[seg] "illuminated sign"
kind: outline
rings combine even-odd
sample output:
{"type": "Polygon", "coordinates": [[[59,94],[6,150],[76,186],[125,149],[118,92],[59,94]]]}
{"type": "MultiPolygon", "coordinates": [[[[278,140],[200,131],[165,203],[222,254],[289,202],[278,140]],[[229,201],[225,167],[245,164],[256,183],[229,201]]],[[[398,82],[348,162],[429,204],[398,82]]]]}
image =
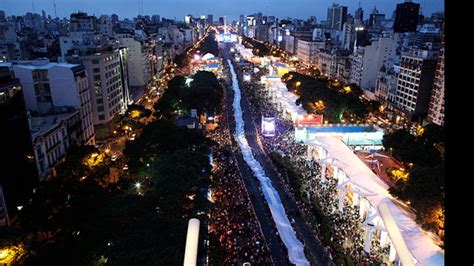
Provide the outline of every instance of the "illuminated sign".
{"type": "Polygon", "coordinates": [[[299,128],[300,126],[305,127],[317,125],[321,125],[323,122],[323,115],[319,115],[311,114],[309,115],[301,115],[297,117],[296,124],[299,128]]]}

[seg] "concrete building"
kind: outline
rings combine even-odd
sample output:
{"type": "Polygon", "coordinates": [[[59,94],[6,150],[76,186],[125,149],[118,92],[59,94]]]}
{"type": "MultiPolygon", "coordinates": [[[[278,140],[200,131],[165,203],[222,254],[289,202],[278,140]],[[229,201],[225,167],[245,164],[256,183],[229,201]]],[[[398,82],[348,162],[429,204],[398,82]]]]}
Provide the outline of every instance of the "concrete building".
{"type": "Polygon", "coordinates": [[[408,0],[403,3],[397,4],[395,12],[395,18],[394,22],[393,27],[394,32],[400,33],[409,32],[415,32],[419,21],[419,16],[420,4],[412,2],[408,0]]]}
{"type": "Polygon", "coordinates": [[[365,90],[366,96],[368,96],[374,93],[377,78],[379,71],[383,65],[387,63],[389,59],[394,59],[396,55],[397,43],[396,38],[390,37],[382,37],[368,45],[369,46],[356,47],[355,51],[351,57],[351,83],[355,83],[365,90]]]}
{"type": "Polygon", "coordinates": [[[86,13],[82,12],[77,12],[79,13],[75,13],[71,14],[70,18],[69,31],[72,32],[87,32],[96,31],[97,29],[97,20],[95,16],[90,16],[86,13]]]}
{"type": "Polygon", "coordinates": [[[109,16],[103,15],[97,20],[97,31],[102,35],[108,36],[109,37],[113,37],[114,33],[113,28],[113,24],[112,20],[109,16]]]}
{"type": "Polygon", "coordinates": [[[355,25],[350,23],[345,22],[343,26],[342,32],[340,35],[340,43],[342,48],[349,50],[353,50],[354,43],[356,38],[355,27],[355,25]]]}
{"type": "MultiPolygon", "coordinates": [[[[83,50],[76,49],[70,50],[66,57],[66,61],[76,64],[82,64],[86,71],[90,86],[90,93],[92,104],[92,109],[94,125],[103,125],[109,123],[115,118],[117,114],[125,112],[128,101],[129,103],[128,84],[124,84],[123,78],[127,71],[124,63],[126,54],[121,49],[110,46],[99,46],[101,47],[90,48],[83,50]]],[[[112,130],[112,127],[107,128],[112,130]]]]}
{"type": "Polygon", "coordinates": [[[119,40],[120,44],[127,48],[128,73],[129,83],[129,87],[134,87],[145,88],[152,78],[151,68],[152,60],[152,53],[148,46],[146,41],[138,39],[131,35],[123,34],[116,34],[117,39],[119,40]]]}
{"type": "Polygon", "coordinates": [[[377,78],[376,86],[375,91],[375,96],[379,102],[381,102],[386,107],[388,107],[396,102],[396,93],[398,81],[398,76],[400,72],[400,65],[393,65],[389,67],[382,66],[377,78]]]}
{"type": "Polygon", "coordinates": [[[30,125],[31,135],[36,161],[37,171],[38,171],[40,182],[56,175],[54,167],[64,158],[67,150],[71,144],[69,139],[80,124],[80,115],[78,110],[72,110],[72,112],[67,111],[64,113],[44,116],[30,117],[30,125]]]}
{"type": "Polygon", "coordinates": [[[47,115],[51,113],[51,110],[60,107],[72,107],[79,111],[81,123],[81,135],[78,139],[77,145],[82,145],[86,144],[91,145],[95,144],[95,133],[93,125],[93,119],[89,81],[83,66],[75,64],[55,63],[50,63],[45,60],[36,60],[13,66],[16,75],[20,80],[24,90],[26,108],[34,114],[41,115],[47,115]]]}
{"type": "Polygon", "coordinates": [[[347,20],[347,7],[345,6],[341,6],[337,4],[334,3],[331,7],[328,8],[327,15],[327,21],[326,21],[328,29],[338,30],[338,31],[342,30],[343,25],[347,20]]]}
{"type": "Polygon", "coordinates": [[[401,64],[400,73],[397,85],[397,95],[396,104],[406,113],[407,117],[410,120],[423,117],[427,115],[428,109],[433,83],[439,52],[426,50],[413,49],[409,52],[403,53],[400,60],[401,64]]]}
{"type": "Polygon", "coordinates": [[[308,66],[317,63],[318,54],[318,50],[324,48],[325,46],[325,42],[323,41],[313,41],[298,39],[297,44],[297,56],[300,62],[308,66]]]}
{"type": "Polygon", "coordinates": [[[444,100],[445,92],[445,80],[444,69],[445,65],[444,60],[444,35],[443,40],[441,44],[440,55],[439,57],[434,80],[433,88],[428,111],[428,120],[436,124],[443,126],[444,124],[445,104],[444,100]]]}

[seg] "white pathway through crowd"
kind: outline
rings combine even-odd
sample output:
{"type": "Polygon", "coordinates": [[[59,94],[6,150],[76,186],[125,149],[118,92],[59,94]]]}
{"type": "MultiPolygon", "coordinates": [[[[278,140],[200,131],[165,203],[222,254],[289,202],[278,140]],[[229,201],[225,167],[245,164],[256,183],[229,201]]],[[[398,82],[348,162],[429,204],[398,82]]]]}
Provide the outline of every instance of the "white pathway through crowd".
{"type": "Polygon", "coordinates": [[[304,253],[304,246],[297,238],[286,213],[280,198],[278,194],[272,185],[270,180],[264,171],[262,166],[255,158],[252,153],[251,149],[245,136],[244,123],[242,116],[242,111],[240,103],[241,99],[241,93],[233,66],[231,61],[227,59],[232,77],[232,84],[234,93],[233,106],[236,125],[236,137],[244,159],[258,179],[263,192],[264,196],[271,211],[272,216],[277,228],[279,234],[288,251],[289,261],[297,265],[310,265],[304,253]]]}

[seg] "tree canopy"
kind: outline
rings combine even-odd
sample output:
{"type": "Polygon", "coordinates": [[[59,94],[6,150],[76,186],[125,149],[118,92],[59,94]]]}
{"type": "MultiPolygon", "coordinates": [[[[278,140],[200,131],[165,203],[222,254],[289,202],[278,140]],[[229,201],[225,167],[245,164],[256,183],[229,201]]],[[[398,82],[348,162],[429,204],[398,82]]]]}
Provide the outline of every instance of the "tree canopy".
{"type": "Polygon", "coordinates": [[[299,96],[296,104],[302,104],[303,108],[309,113],[323,114],[325,120],[331,123],[340,123],[342,119],[356,123],[364,118],[369,113],[368,106],[360,98],[360,87],[353,85],[345,86],[343,89],[331,88],[328,80],[319,78],[315,78],[295,72],[289,72],[282,76],[282,81],[286,83],[288,89],[299,96]]]}

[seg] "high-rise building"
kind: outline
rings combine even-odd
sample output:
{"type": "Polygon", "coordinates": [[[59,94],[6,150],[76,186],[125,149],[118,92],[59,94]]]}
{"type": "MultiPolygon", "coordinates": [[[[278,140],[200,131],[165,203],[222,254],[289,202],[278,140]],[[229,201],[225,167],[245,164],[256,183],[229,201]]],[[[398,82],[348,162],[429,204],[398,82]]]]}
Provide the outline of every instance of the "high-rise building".
{"type": "Polygon", "coordinates": [[[110,17],[105,15],[102,15],[97,21],[97,31],[101,34],[106,36],[113,37],[114,32],[113,29],[113,23],[110,17]]]}
{"type": "Polygon", "coordinates": [[[149,47],[145,41],[133,36],[129,34],[116,34],[116,37],[119,41],[121,45],[127,47],[128,77],[129,86],[131,87],[144,88],[150,82],[152,78],[151,67],[151,51],[149,47]]]}
{"type": "Polygon", "coordinates": [[[316,63],[317,61],[318,54],[318,50],[324,48],[325,46],[325,42],[323,41],[313,41],[307,40],[299,39],[298,38],[297,43],[296,51],[298,59],[304,64],[308,66],[316,63]]]}
{"type": "Polygon", "coordinates": [[[438,63],[436,69],[432,93],[429,106],[428,115],[428,120],[436,124],[440,125],[444,125],[444,113],[445,115],[444,108],[445,110],[444,101],[445,90],[444,67],[444,35],[443,35],[438,63]]]}
{"type": "Polygon", "coordinates": [[[433,83],[439,52],[436,51],[413,49],[408,52],[402,53],[400,61],[400,72],[397,87],[397,97],[396,102],[397,106],[405,112],[410,120],[414,118],[423,118],[427,114],[433,83]]]}
{"type": "MultiPolygon", "coordinates": [[[[100,46],[83,49],[71,49],[66,56],[66,61],[70,63],[81,64],[85,67],[90,86],[90,93],[92,104],[92,110],[94,121],[94,125],[102,125],[107,124],[113,120],[117,114],[125,111],[127,102],[128,88],[124,88],[129,84],[124,84],[123,77],[127,73],[123,69],[123,63],[122,58],[124,55],[119,48],[108,46],[100,46]]],[[[111,130],[112,126],[107,128],[111,130]]]]}
{"type": "Polygon", "coordinates": [[[417,25],[419,21],[419,16],[420,4],[414,3],[410,1],[406,1],[406,2],[398,4],[395,11],[395,18],[394,22],[393,27],[394,32],[400,33],[409,32],[415,32],[417,25]]]}
{"type": "Polygon", "coordinates": [[[363,22],[363,18],[364,12],[362,8],[360,6],[355,12],[354,18],[356,21],[357,22],[363,22]]]}
{"type": "Polygon", "coordinates": [[[327,24],[328,28],[335,30],[341,31],[344,23],[347,21],[347,7],[345,6],[341,6],[337,4],[334,3],[331,7],[328,8],[327,15],[327,24]]]}
{"type": "Polygon", "coordinates": [[[224,17],[219,17],[219,25],[224,25],[224,21],[225,23],[224,18],[224,17]]]}
{"type": "Polygon", "coordinates": [[[371,28],[376,28],[376,29],[381,27],[382,23],[385,19],[385,14],[380,14],[374,5],[374,8],[369,17],[368,26],[371,28]]]}
{"type": "Polygon", "coordinates": [[[118,23],[119,21],[119,16],[118,15],[114,13],[114,14],[111,15],[111,19],[114,24],[118,23]]]}
{"type": "Polygon", "coordinates": [[[365,93],[369,95],[375,91],[375,85],[379,71],[383,65],[387,63],[396,56],[397,41],[393,38],[389,37],[382,37],[366,46],[359,46],[353,49],[356,50],[351,57],[351,82],[355,83],[368,92],[365,93]]]}
{"type": "Polygon", "coordinates": [[[95,16],[90,16],[83,12],[77,12],[79,13],[75,13],[71,14],[70,19],[69,29],[71,32],[75,32],[94,31],[97,29],[97,20],[95,16]]]}
{"type": "Polygon", "coordinates": [[[75,64],[55,63],[51,63],[37,60],[27,64],[18,64],[13,67],[15,74],[21,82],[23,88],[26,107],[32,113],[38,115],[47,115],[51,114],[52,110],[62,107],[71,107],[79,111],[80,125],[80,135],[72,141],[77,141],[76,145],[82,145],[86,144],[91,145],[95,144],[95,133],[93,125],[93,117],[90,96],[90,90],[89,81],[87,77],[83,66],[75,64]]]}
{"type": "Polygon", "coordinates": [[[0,176],[0,208],[0,226],[9,225],[9,222],[17,212],[17,206],[21,206],[25,204],[38,182],[38,174],[36,170],[33,148],[30,133],[27,112],[24,102],[23,91],[19,80],[15,78],[10,65],[2,65],[0,68],[0,128],[0,138],[6,145],[2,145],[0,165],[2,172],[0,176]]]}
{"type": "Polygon", "coordinates": [[[4,11],[2,10],[0,10],[0,22],[2,22],[6,21],[6,16],[4,11]]]}
{"type": "Polygon", "coordinates": [[[192,15],[187,15],[184,17],[184,21],[186,25],[189,25],[191,23],[192,19],[192,15]]]}
{"type": "Polygon", "coordinates": [[[213,25],[213,15],[212,14],[208,14],[207,17],[207,24],[209,25],[213,25]]]}
{"type": "Polygon", "coordinates": [[[152,15],[151,19],[152,23],[156,24],[160,23],[160,15],[152,15]]]}

